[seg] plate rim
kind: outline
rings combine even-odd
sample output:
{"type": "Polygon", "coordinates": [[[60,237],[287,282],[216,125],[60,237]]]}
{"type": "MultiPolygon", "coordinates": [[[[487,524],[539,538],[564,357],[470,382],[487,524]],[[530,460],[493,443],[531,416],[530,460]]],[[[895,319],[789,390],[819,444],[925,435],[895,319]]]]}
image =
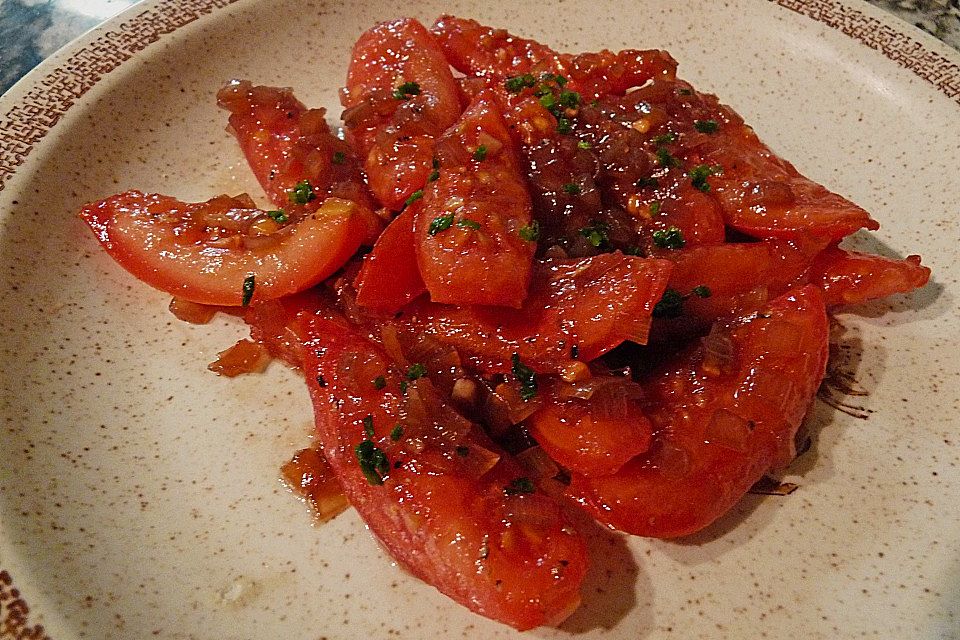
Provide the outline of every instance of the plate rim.
{"type": "MultiPolygon", "coordinates": [[[[107,75],[151,45],[199,19],[231,6],[241,0],[147,0],[122,12],[67,44],[23,77],[0,97],[0,191],[4,190],[19,168],[25,164],[33,151],[78,101],[107,75]]],[[[871,5],[864,0],[767,0],[782,8],[814,20],[872,49],[923,80],[948,99],[960,106],[960,53],[926,32],[871,5]]]]}
{"type": "MultiPolygon", "coordinates": [[[[35,150],[78,102],[112,72],[134,59],[139,53],[192,23],[211,16],[245,0],[145,0],[121,12],[66,44],[25,75],[0,97],[0,193],[11,182],[21,168],[28,167],[35,150]]],[[[813,20],[873,50],[918,77],[944,97],[960,106],[960,53],[928,33],[862,0],[766,0],[789,11],[813,20]]],[[[15,587],[12,574],[0,564],[0,639],[25,637],[50,640],[43,627],[30,621],[31,610],[24,595],[15,587]]]]}

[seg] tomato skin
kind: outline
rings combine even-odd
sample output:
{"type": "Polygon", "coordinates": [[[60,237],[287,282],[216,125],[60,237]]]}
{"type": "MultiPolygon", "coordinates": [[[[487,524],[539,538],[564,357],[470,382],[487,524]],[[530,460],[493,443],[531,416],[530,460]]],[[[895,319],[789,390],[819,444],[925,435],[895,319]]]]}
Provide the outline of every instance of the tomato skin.
{"type": "Polygon", "coordinates": [[[570,353],[575,345],[581,362],[589,362],[628,339],[644,344],[650,325],[652,309],[663,293],[673,264],[665,261],[611,253],[580,259],[552,259],[537,261],[528,299],[520,310],[476,306],[455,307],[416,300],[398,321],[454,346],[476,367],[489,372],[510,372],[512,354],[517,353],[524,364],[539,372],[554,373],[575,362],[570,353]]]}
{"type": "Polygon", "coordinates": [[[411,382],[405,397],[398,388],[405,376],[376,345],[357,335],[345,322],[315,315],[303,318],[305,371],[316,412],[318,434],[324,445],[324,452],[351,503],[394,558],[413,573],[471,610],[519,629],[560,622],[580,603],[579,588],[586,570],[586,549],[555,501],[538,491],[523,495],[506,495],[505,488],[525,474],[513,459],[499,451],[486,458],[492,465],[478,470],[471,461],[473,456],[496,449],[480,431],[445,408],[425,378],[411,382]],[[359,467],[355,448],[366,439],[383,452],[388,462],[381,485],[371,484],[359,467]],[[437,412],[447,428],[411,424],[404,408],[414,394],[437,412]],[[383,375],[386,385],[379,391],[370,383],[377,375],[383,375]],[[404,434],[395,440],[389,436],[396,424],[404,425],[404,434]],[[374,434],[369,436],[363,419],[372,420],[374,434]],[[467,447],[467,455],[456,454],[455,447],[467,447]]]}
{"type": "Polygon", "coordinates": [[[424,186],[432,170],[434,139],[455,122],[461,111],[458,87],[441,50],[430,33],[417,20],[402,19],[379,24],[362,34],[354,46],[345,89],[340,98],[345,109],[343,117],[347,139],[363,159],[371,190],[379,201],[388,209],[399,210],[413,193],[424,186]],[[412,82],[417,84],[418,93],[399,100],[393,95],[400,84],[412,82]]]}
{"type": "Polygon", "coordinates": [[[326,109],[308,109],[296,99],[290,89],[254,85],[245,80],[230,82],[218,91],[218,104],[230,112],[228,129],[235,135],[254,174],[273,204],[286,212],[293,219],[298,219],[318,208],[326,197],[332,196],[355,202],[363,208],[359,211],[369,227],[365,240],[371,244],[384,226],[373,212],[375,206],[363,178],[360,161],[347,143],[334,136],[325,120],[326,109]],[[310,182],[315,199],[303,204],[291,202],[290,195],[295,186],[303,180],[310,182]]]}
{"type": "Polygon", "coordinates": [[[919,256],[912,255],[903,260],[896,260],[880,256],[844,250],[834,246],[829,248],[818,256],[811,269],[810,282],[823,289],[826,305],[831,306],[846,304],[857,304],[899,293],[905,293],[924,286],[930,278],[930,269],[921,265],[919,256]]]}
{"type": "Polygon", "coordinates": [[[687,297],[683,304],[681,313],[675,318],[658,318],[654,323],[651,340],[657,342],[691,336],[706,331],[712,323],[724,316],[754,310],[783,293],[793,285],[805,282],[813,261],[826,242],[813,239],[800,241],[786,240],[769,240],[753,243],[734,243],[686,248],[674,251],[662,251],[661,255],[675,264],[668,287],[687,297]],[[702,298],[692,293],[698,286],[706,286],[710,292],[709,297],[702,298]]]}
{"type": "Polygon", "coordinates": [[[823,377],[828,354],[828,325],[820,289],[809,285],[792,291],[773,301],[761,314],[751,314],[723,324],[716,334],[713,352],[699,344],[647,383],[647,413],[655,428],[650,452],[635,458],[612,477],[590,478],[574,475],[570,488],[571,495],[601,522],[632,534],[657,537],[676,537],[699,531],[731,508],[768,469],[789,460],[793,437],[823,377]],[[730,359],[717,358],[718,350],[729,351],[730,359]]]}
{"type": "Polygon", "coordinates": [[[416,258],[414,229],[414,208],[403,212],[391,222],[377,240],[371,252],[364,258],[363,265],[354,283],[357,292],[356,299],[357,304],[369,308],[391,313],[399,310],[405,305],[426,291],[426,286],[420,274],[416,258]]]}
{"type": "Polygon", "coordinates": [[[589,477],[611,475],[617,471],[632,458],[646,451],[651,441],[652,428],[639,403],[639,387],[621,377],[608,376],[603,381],[596,377],[590,381],[595,389],[588,400],[568,396],[576,389],[565,389],[557,382],[539,394],[545,404],[526,421],[531,434],[552,459],[572,472],[589,477]]]}
{"type": "Polygon", "coordinates": [[[458,70],[469,75],[503,78],[525,74],[547,72],[562,75],[569,81],[570,88],[578,92],[588,101],[610,93],[621,94],[630,88],[642,85],[653,77],[675,77],[676,63],[667,52],[658,50],[627,50],[616,53],[606,50],[597,53],[561,54],[538,42],[512,35],[504,30],[484,26],[474,20],[442,15],[431,28],[451,63],[458,70]]]}
{"type": "Polygon", "coordinates": [[[520,231],[531,223],[530,199],[516,159],[512,141],[491,95],[482,93],[465,112],[459,121],[438,139],[439,178],[426,187],[422,200],[415,203],[414,232],[420,273],[434,302],[464,305],[495,305],[519,308],[526,297],[536,242],[521,238],[520,231]],[[451,217],[446,229],[437,229],[436,225],[443,217],[451,217]]]}
{"type": "Polygon", "coordinates": [[[326,278],[343,265],[359,246],[366,229],[354,203],[333,198],[327,199],[322,207],[299,221],[265,236],[252,237],[246,232],[254,220],[269,220],[264,213],[253,208],[249,199],[238,199],[221,196],[204,203],[185,203],[167,196],[130,191],[85,206],[80,213],[111,257],[140,280],[156,288],[195,303],[222,306],[240,306],[243,301],[243,285],[249,275],[255,275],[254,301],[269,300],[301,291],[326,278]]]}

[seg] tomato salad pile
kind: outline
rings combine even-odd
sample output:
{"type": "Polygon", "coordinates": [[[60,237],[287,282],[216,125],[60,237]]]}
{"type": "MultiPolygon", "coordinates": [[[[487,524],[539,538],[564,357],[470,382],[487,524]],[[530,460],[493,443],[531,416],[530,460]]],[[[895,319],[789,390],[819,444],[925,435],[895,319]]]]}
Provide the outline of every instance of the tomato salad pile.
{"type": "Polygon", "coordinates": [[[409,18],[376,25],[357,40],[342,93],[344,140],[330,131],[324,109],[306,108],[289,90],[233,81],[218,93],[232,131],[274,209],[260,209],[247,194],[193,203],[131,191],[86,206],[81,213],[111,256],[140,279],[175,296],[171,308],[182,319],[203,323],[219,310],[241,315],[252,335],[224,353],[212,368],[227,375],[260,370],[274,357],[303,370],[313,400],[320,451],[299,459],[337,510],[339,488],[396,560],[444,593],[478,613],[521,629],[560,622],[576,608],[586,567],[585,545],[568,510],[581,508],[605,525],[636,535],[673,538],[701,530],[729,509],[769,470],[784,466],[795,456],[794,436],[822,379],[828,354],[828,309],[924,286],[930,274],[915,255],[901,261],[840,249],[839,240],[858,230],[879,227],[863,209],[813,182],[770,151],[734,111],[676,77],[676,61],[659,49],[569,55],[467,19],[443,16],[429,29],[409,18]]]}

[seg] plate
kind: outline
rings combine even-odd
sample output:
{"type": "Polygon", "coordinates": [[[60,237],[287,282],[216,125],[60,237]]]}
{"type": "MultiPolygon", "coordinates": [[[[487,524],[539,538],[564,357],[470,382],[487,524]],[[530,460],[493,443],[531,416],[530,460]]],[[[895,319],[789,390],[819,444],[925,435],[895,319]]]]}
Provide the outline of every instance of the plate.
{"type": "Polygon", "coordinates": [[[840,314],[835,365],[856,383],[827,389],[809,417],[814,446],[788,470],[799,489],[788,497],[749,496],[707,532],[671,543],[597,533],[583,607],[561,628],[528,633],[537,638],[960,637],[960,462],[958,302],[960,55],[862,3],[831,0],[595,1],[591,3],[379,2],[174,0],[138,5],[54,56],[0,99],[0,345],[4,358],[0,381],[0,638],[484,638],[516,638],[517,633],[458,607],[391,564],[352,511],[321,527],[278,480],[279,466],[308,441],[312,422],[306,390],[295,374],[275,364],[265,375],[226,380],[206,372],[206,364],[245,331],[224,318],[204,327],[183,324],[166,312],[167,297],[138,283],[112,263],[74,214],[82,203],[133,187],[198,200],[219,192],[257,191],[214,103],[214,91],[232,77],[294,87],[305,102],[338,111],[336,97],[354,37],[377,20],[410,14],[430,21],[441,11],[467,15],[570,50],[662,46],[676,55],[682,76],[737,108],[769,144],[805,172],[872,211],[884,228],[853,243],[890,256],[920,252],[934,271],[933,283],[921,291],[840,314]]]}

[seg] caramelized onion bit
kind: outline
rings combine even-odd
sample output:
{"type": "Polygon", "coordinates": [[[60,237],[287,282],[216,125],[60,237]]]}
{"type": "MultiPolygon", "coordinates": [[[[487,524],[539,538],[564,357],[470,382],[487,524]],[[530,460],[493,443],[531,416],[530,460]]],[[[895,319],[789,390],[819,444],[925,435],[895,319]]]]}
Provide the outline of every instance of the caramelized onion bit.
{"type": "Polygon", "coordinates": [[[200,304],[180,298],[174,297],[170,300],[169,311],[179,320],[192,324],[208,324],[218,311],[218,307],[200,304]]]}
{"type": "Polygon", "coordinates": [[[269,352],[264,345],[247,339],[242,339],[231,347],[218,353],[218,358],[207,366],[209,370],[227,377],[233,377],[248,373],[261,373],[265,370],[271,359],[269,352]]]}
{"type": "Polygon", "coordinates": [[[288,486],[311,506],[318,521],[323,522],[328,521],[345,510],[349,505],[336,477],[321,451],[313,448],[307,448],[299,451],[286,463],[281,468],[282,478],[288,486]]]}

